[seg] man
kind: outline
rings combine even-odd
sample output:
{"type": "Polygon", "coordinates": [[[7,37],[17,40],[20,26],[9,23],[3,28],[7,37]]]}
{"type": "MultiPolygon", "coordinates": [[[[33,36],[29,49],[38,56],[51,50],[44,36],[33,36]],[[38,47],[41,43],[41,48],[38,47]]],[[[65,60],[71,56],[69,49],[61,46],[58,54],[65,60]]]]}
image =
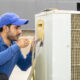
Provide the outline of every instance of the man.
{"type": "Polygon", "coordinates": [[[7,13],[3,14],[0,18],[0,80],[8,80],[14,67],[15,67],[16,64],[21,70],[26,71],[31,65],[32,48],[33,46],[31,47],[30,51],[25,59],[21,53],[20,49],[23,48],[27,47],[29,44],[29,40],[25,38],[20,39],[18,40],[19,35],[20,37],[21,31],[21,26],[28,23],[28,20],[18,18],[20,17],[18,16],[14,13],[7,13]]]}

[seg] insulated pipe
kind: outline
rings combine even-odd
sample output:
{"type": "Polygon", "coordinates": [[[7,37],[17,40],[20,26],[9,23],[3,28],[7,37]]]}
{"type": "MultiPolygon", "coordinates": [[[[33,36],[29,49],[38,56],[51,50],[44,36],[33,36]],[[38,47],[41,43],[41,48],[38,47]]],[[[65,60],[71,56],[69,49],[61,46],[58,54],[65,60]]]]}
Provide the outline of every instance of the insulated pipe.
{"type": "Polygon", "coordinates": [[[37,59],[39,55],[40,48],[43,44],[43,42],[39,39],[37,40],[35,40],[35,45],[32,51],[32,67],[29,75],[27,80],[31,80],[31,79],[33,75],[33,80],[35,80],[35,76],[34,72],[37,61],[37,59]],[[38,42],[40,42],[39,47],[37,54],[37,57],[36,55],[34,59],[35,52],[35,48],[38,42]]]}

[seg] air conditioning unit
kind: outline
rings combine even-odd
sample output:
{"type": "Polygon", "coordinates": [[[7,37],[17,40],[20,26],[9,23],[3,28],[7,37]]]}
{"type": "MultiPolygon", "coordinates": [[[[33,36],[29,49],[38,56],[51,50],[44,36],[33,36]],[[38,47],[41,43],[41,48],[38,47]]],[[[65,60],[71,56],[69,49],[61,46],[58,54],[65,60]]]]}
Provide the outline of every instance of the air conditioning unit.
{"type": "MultiPolygon", "coordinates": [[[[43,42],[43,44],[41,48],[40,49],[40,53],[38,58],[35,72],[36,80],[80,80],[80,12],[76,11],[72,11],[56,10],[52,10],[50,11],[45,11],[35,15],[35,23],[36,39],[41,39],[43,42]]],[[[39,47],[36,47],[36,51],[38,48],[39,47]]],[[[36,53],[37,55],[37,50],[36,53]]]]}

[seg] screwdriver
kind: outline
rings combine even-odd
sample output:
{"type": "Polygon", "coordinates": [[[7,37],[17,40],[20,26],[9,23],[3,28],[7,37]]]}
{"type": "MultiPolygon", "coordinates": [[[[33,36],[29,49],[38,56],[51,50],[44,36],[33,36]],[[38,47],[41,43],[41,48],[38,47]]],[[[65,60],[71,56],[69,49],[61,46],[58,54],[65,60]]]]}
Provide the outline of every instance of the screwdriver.
{"type": "Polygon", "coordinates": [[[36,42],[36,43],[40,41],[40,39],[36,39],[38,40],[31,40],[29,41],[30,45],[32,42],[36,42]]]}

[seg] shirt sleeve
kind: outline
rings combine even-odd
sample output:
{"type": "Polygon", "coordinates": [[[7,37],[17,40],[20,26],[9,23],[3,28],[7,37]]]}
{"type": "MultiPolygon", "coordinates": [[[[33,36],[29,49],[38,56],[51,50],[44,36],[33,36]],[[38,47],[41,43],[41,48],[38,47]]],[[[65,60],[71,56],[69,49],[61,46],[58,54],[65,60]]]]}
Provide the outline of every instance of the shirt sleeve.
{"type": "Polygon", "coordinates": [[[18,45],[16,44],[15,44],[11,46],[5,50],[0,52],[0,65],[2,65],[6,63],[8,61],[16,54],[18,53],[16,52],[20,50],[20,49],[18,45]]]}
{"type": "Polygon", "coordinates": [[[19,59],[17,63],[17,65],[21,70],[26,71],[32,64],[32,55],[31,50],[26,57],[25,59],[21,53],[20,52],[20,56],[19,59]]]}

